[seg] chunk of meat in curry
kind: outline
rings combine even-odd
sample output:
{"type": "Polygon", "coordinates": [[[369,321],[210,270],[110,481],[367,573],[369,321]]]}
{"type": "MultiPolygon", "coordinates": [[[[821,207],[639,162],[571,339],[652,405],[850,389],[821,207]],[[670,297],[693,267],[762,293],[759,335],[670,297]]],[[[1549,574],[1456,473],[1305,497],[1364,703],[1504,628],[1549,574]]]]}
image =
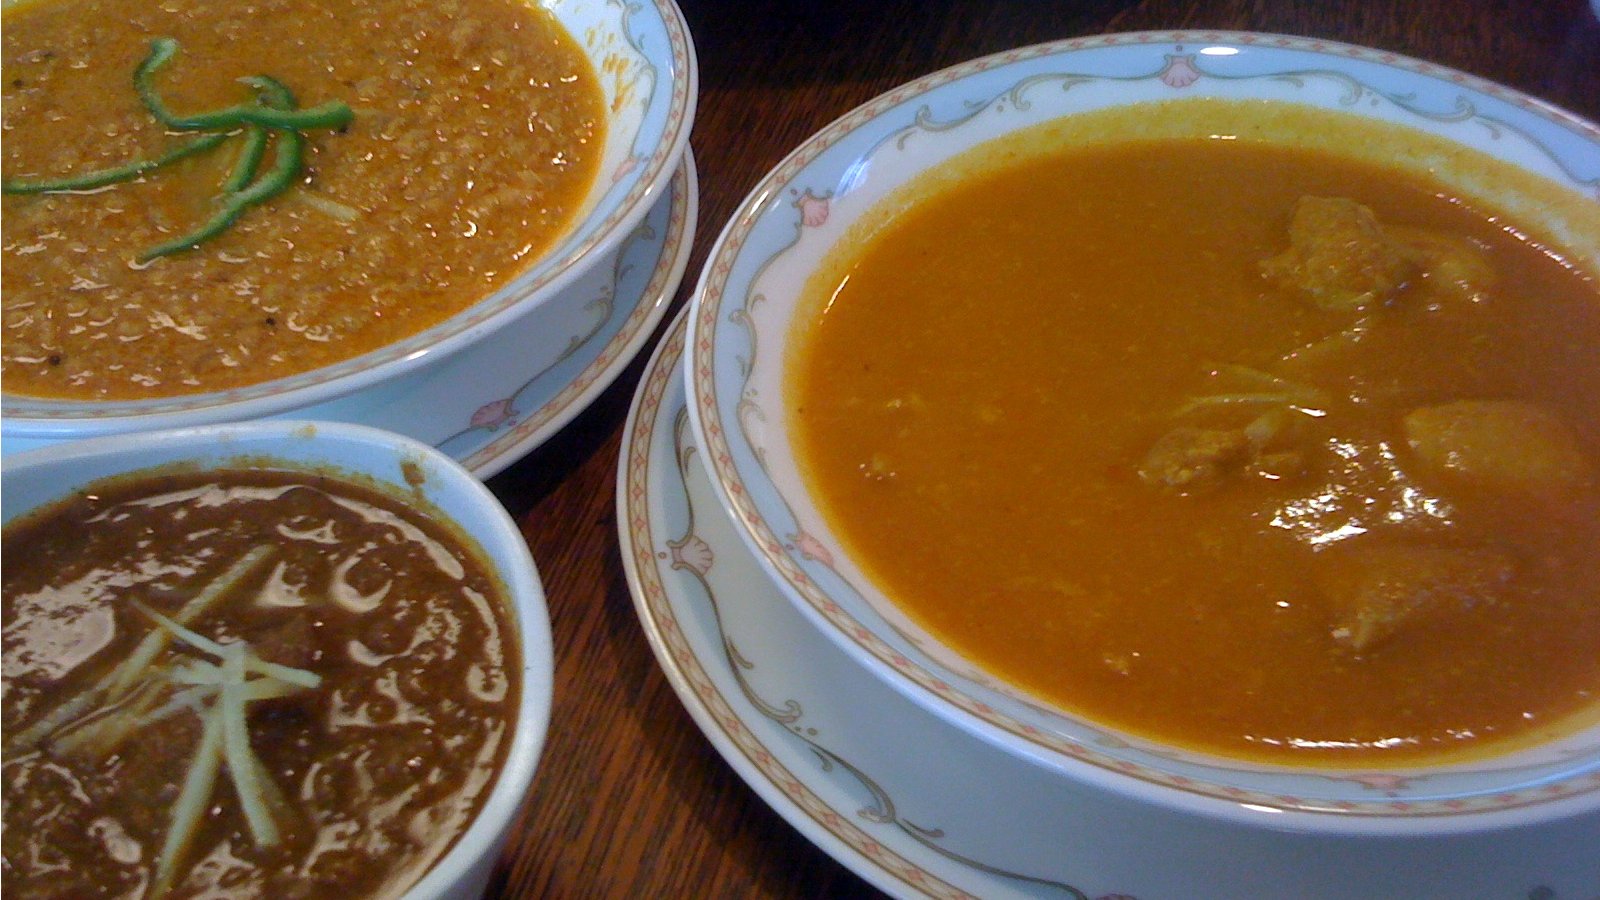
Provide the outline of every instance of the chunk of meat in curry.
{"type": "Polygon", "coordinates": [[[1262,262],[1262,271],[1269,279],[1293,288],[1318,307],[1330,310],[1356,310],[1391,301],[1421,272],[1421,255],[1404,243],[1387,234],[1371,210],[1351,199],[1305,196],[1298,201],[1289,230],[1290,247],[1283,253],[1262,262]]]}
{"type": "Polygon", "coordinates": [[[1216,486],[1232,470],[1242,467],[1248,460],[1251,453],[1250,443],[1242,429],[1216,429],[1180,426],[1162,436],[1149,451],[1138,470],[1140,477],[1148,484],[1182,490],[1216,486]]]}
{"type": "MultiPolygon", "coordinates": [[[[1427,542],[1449,539],[1451,498],[1459,492],[1489,493],[1535,514],[1561,513],[1596,484],[1595,472],[1572,429],[1551,409],[1526,401],[1470,399],[1414,408],[1399,423],[1409,459],[1387,456],[1392,485],[1405,503],[1390,503],[1385,527],[1375,534],[1348,514],[1349,502],[1333,501],[1356,486],[1330,471],[1331,481],[1313,489],[1314,496],[1279,507],[1324,513],[1332,527],[1315,526],[1308,542],[1313,546],[1316,588],[1330,612],[1332,641],[1358,653],[1377,648],[1397,634],[1504,597],[1517,572],[1510,553],[1492,542],[1458,546],[1427,542]],[[1428,516],[1404,516],[1406,504],[1437,512],[1428,516]],[[1365,535],[1350,542],[1333,532],[1365,535]]],[[[1388,228],[1366,207],[1349,199],[1301,196],[1289,229],[1290,249],[1262,263],[1265,276],[1326,311],[1362,311],[1360,333],[1386,325],[1383,307],[1424,278],[1429,302],[1454,299],[1482,300],[1497,280],[1493,269],[1468,239],[1411,228],[1388,228]]],[[[1281,425],[1293,404],[1287,399],[1242,427],[1178,425],[1157,439],[1136,470],[1144,484],[1181,495],[1212,491],[1251,473],[1276,479],[1307,472],[1306,452],[1281,425]]],[[[1360,444],[1342,432],[1337,411],[1318,426],[1330,446],[1354,448],[1360,444]]],[[[1360,502],[1382,509],[1385,498],[1371,494],[1360,502]]],[[[1261,373],[1257,377],[1288,385],[1282,373],[1261,373]]],[[[1299,515],[1296,522],[1319,521],[1317,516],[1299,515]]],[[[1348,330],[1335,338],[1349,348],[1348,330]]],[[[1271,399],[1257,393],[1242,399],[1271,399]]]]}
{"type": "Polygon", "coordinates": [[[1332,638],[1342,646],[1358,652],[1370,650],[1402,631],[1474,605],[1498,600],[1516,572],[1511,557],[1493,548],[1378,542],[1370,539],[1351,541],[1323,552],[1318,558],[1318,586],[1333,608],[1332,638]]]}
{"type": "Polygon", "coordinates": [[[1471,239],[1421,229],[1386,225],[1367,207],[1348,198],[1304,196],[1297,202],[1289,229],[1289,248],[1261,263],[1261,271],[1270,281],[1294,291],[1319,308],[1331,311],[1364,310],[1392,302],[1413,286],[1425,282],[1435,298],[1479,300],[1495,282],[1495,273],[1471,239]]]}
{"type": "Polygon", "coordinates": [[[1425,229],[1385,226],[1384,232],[1407,246],[1421,265],[1420,282],[1427,284],[1434,297],[1442,299],[1481,300],[1494,287],[1498,279],[1495,270],[1485,259],[1481,248],[1467,237],[1436,233],[1425,229]]]}
{"type": "Polygon", "coordinates": [[[1183,493],[1214,489],[1233,476],[1256,476],[1275,480],[1301,474],[1306,470],[1303,451],[1293,446],[1294,432],[1287,414],[1282,410],[1272,410],[1237,428],[1178,426],[1160,437],[1138,466],[1138,475],[1146,484],[1183,493]]]}

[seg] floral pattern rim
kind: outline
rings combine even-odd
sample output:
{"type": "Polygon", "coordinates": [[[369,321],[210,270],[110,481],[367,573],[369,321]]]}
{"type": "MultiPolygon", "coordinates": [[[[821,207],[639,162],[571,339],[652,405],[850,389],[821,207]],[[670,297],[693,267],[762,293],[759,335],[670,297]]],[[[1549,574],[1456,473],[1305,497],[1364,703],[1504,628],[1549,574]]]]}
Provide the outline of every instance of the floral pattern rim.
{"type": "MultiPolygon", "coordinates": [[[[766,460],[747,438],[746,420],[764,418],[747,384],[756,349],[749,311],[765,299],[760,293],[740,294],[773,259],[758,263],[756,276],[737,270],[746,244],[764,217],[788,216],[796,236],[827,223],[832,192],[794,184],[808,165],[887,111],[949,83],[1016,62],[1082,49],[1173,45],[1146,74],[1137,77],[1084,75],[1052,76],[1070,80],[1158,81],[1173,91],[1185,90],[1207,76],[1185,45],[1197,42],[1309,52],[1340,60],[1348,59],[1443,81],[1504,101],[1577,138],[1586,148],[1600,142],[1600,127],[1517,92],[1447,68],[1385,52],[1325,41],[1261,34],[1151,32],[1100,36],[1039,45],[983,58],[929,75],[871,100],[823,129],[784,159],[753,191],[731,219],[705,268],[692,316],[689,376],[699,432],[726,508],[790,593],[800,596],[841,637],[926,692],[1018,740],[1106,771],[1195,796],[1286,811],[1351,815],[1384,819],[1472,814],[1525,808],[1600,793],[1600,768],[1592,759],[1574,771],[1514,789],[1458,792],[1428,789],[1430,773],[1372,772],[1328,777],[1354,787],[1361,796],[1322,798],[1228,782],[1239,770],[1220,764],[1201,777],[1170,772],[1105,751],[1129,746],[1114,735],[1102,735],[1093,747],[1032,724],[969,694],[873,633],[817,584],[807,568],[833,571],[830,548],[802,530],[783,538],[758,505],[757,492],[777,494],[771,483],[747,482],[747,475],[765,478],[766,460]],[[721,383],[717,376],[729,340],[717,337],[721,328],[744,331],[749,357],[737,356],[725,371],[741,373],[721,383]],[[742,468],[735,455],[753,460],[742,468]]],[[[1340,79],[1348,85],[1347,105],[1366,97],[1383,97],[1404,108],[1411,98],[1376,89],[1331,63],[1327,71],[1279,70],[1265,75],[1285,80],[1319,74],[1340,79]]],[[[1580,173],[1536,137],[1520,132],[1572,181],[1591,190],[1600,185],[1600,174],[1580,173]]],[[[916,129],[943,130],[961,123],[932,122],[924,106],[910,123],[882,138],[863,158],[916,129]]],[[[1479,118],[1488,126],[1517,131],[1511,124],[1478,115],[1463,97],[1449,113],[1428,114],[1434,119],[1479,118]]],[[[1014,102],[1024,85],[1020,82],[1009,91],[1014,102]]],[[[969,101],[972,116],[986,104],[969,101]]],[[[792,244],[772,250],[774,258],[792,244]]]]}
{"type": "MultiPolygon", "coordinates": [[[[568,282],[579,273],[579,262],[604,244],[615,241],[653,207],[686,151],[698,92],[697,63],[686,24],[674,0],[606,0],[620,18],[617,27],[631,53],[636,54],[634,85],[652,84],[649,94],[638,98],[652,132],[636,134],[625,159],[609,173],[599,174],[611,182],[606,203],[610,210],[557,250],[561,253],[508,284],[489,299],[409,339],[312,372],[229,391],[153,400],[87,404],[67,404],[4,396],[3,414],[31,438],[32,421],[47,423],[148,416],[156,427],[168,424],[160,419],[241,404],[249,409],[248,419],[275,413],[296,403],[289,395],[303,392],[321,401],[338,395],[337,384],[347,381],[356,388],[375,382],[380,367],[396,374],[414,369],[427,356],[458,349],[534,292],[568,282]],[[663,70],[669,74],[665,91],[659,89],[663,70]],[[618,185],[627,189],[616,197],[618,185]]],[[[212,414],[205,421],[227,417],[212,414]]]]}
{"type": "Polygon", "coordinates": [[[664,316],[687,263],[698,205],[696,177],[692,155],[688,153],[673,181],[669,198],[661,202],[670,203],[662,253],[639,297],[620,298],[615,288],[627,273],[616,272],[610,301],[633,302],[619,330],[600,347],[591,346],[595,338],[621,309],[615,309],[586,336],[574,336],[571,345],[559,360],[533,375],[519,387],[474,409],[462,430],[434,445],[458,458],[466,468],[485,479],[541,444],[569,421],[630,362],[664,316]],[[524,414],[515,406],[525,393],[545,386],[553,370],[564,361],[592,355],[585,367],[542,405],[524,414]],[[483,439],[492,434],[476,448],[471,441],[483,439]]]}

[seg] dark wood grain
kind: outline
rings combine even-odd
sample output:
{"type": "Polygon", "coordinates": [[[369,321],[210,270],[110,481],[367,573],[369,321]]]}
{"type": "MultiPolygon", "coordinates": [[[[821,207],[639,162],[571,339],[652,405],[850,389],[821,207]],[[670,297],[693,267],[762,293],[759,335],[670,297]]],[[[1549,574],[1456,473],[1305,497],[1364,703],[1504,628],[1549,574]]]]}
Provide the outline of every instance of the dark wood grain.
{"type": "MultiPolygon", "coordinates": [[[[619,556],[613,496],[622,427],[643,363],[637,361],[587,411],[542,447],[491,481],[491,487],[519,521],[545,581],[556,640],[555,710],[535,789],[495,879],[492,897],[849,897],[874,895],[873,890],[794,831],[723,763],[680,704],[656,664],[633,610],[619,556]]],[[[1343,0],[1144,0],[680,0],[698,51],[702,87],[692,144],[700,175],[700,219],[688,276],[674,303],[681,307],[721,226],[758,179],[800,141],[833,119],[896,84],[973,57],[1047,40],[1118,31],[1189,29],[1249,30],[1311,36],[1377,47],[1449,66],[1513,87],[1592,119],[1600,119],[1600,27],[1582,0],[1343,0]]]]}

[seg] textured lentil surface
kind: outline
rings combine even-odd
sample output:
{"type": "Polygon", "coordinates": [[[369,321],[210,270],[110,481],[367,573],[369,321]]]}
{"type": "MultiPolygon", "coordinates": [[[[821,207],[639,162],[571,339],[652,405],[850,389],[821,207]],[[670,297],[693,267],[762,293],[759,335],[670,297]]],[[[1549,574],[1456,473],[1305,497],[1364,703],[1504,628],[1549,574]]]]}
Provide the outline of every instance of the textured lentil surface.
{"type": "Polygon", "coordinates": [[[210,216],[238,145],[236,138],[214,152],[98,192],[5,197],[3,213],[3,374],[9,394],[86,399],[123,399],[186,394],[252,384],[328,365],[416,333],[461,310],[528,267],[572,221],[594,178],[605,120],[595,74],[575,41],[545,12],[517,0],[262,0],[258,2],[58,0],[31,3],[7,12],[3,37],[3,165],[7,179],[63,176],[154,155],[175,142],[140,104],[131,75],[158,35],[177,38],[180,52],[156,77],[168,106],[180,113],[230,106],[251,96],[237,78],[268,74],[288,84],[303,107],[340,99],[355,109],[355,120],[344,132],[312,131],[300,182],[197,250],[137,265],[139,252],[190,231],[210,216]]]}

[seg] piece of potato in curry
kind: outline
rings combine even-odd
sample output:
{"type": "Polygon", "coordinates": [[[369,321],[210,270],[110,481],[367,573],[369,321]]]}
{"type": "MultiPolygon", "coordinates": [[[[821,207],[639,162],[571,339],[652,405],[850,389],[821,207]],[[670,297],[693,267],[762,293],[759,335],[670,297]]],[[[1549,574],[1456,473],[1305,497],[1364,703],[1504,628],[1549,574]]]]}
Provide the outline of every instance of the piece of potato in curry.
{"type": "Polygon", "coordinates": [[[1565,499],[1592,486],[1595,474],[1571,428],[1544,406],[1520,401],[1465,400],[1417,409],[1404,416],[1403,427],[1407,441],[1424,468],[1453,482],[1537,501],[1547,507],[1560,507],[1565,499]]]}

